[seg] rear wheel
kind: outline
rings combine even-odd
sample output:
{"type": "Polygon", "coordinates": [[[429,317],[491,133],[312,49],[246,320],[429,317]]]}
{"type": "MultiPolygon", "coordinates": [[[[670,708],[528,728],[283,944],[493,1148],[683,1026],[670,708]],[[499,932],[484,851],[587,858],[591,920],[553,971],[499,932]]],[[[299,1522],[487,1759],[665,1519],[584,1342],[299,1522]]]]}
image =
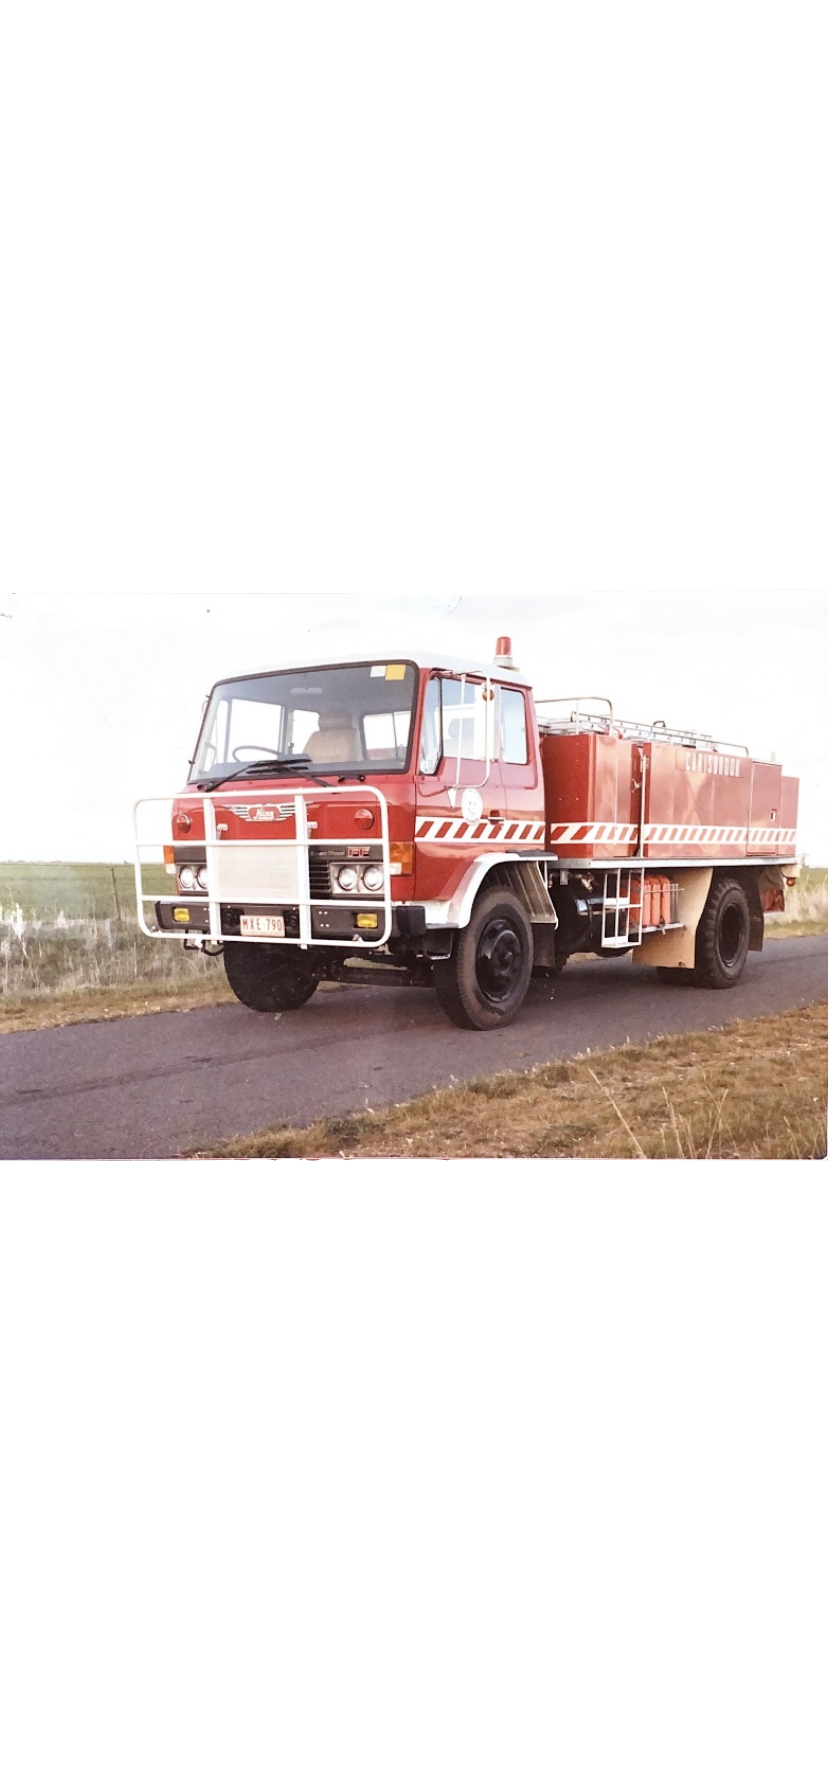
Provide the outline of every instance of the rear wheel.
{"type": "Polygon", "coordinates": [[[515,1019],[527,993],[533,966],[533,942],[531,925],[520,901],[499,889],[492,889],[478,899],[468,926],[458,934],[451,959],[434,963],[434,985],[441,1007],[454,1024],[465,1029],[490,1030],[510,1024],[515,1019]]]}
{"type": "Polygon", "coordinates": [[[307,1002],[314,993],[321,978],[307,961],[307,954],[296,948],[267,943],[253,944],[229,941],[224,946],[224,965],[230,987],[240,1002],[256,1012],[283,1012],[298,1009],[307,1002]]]}
{"type": "Polygon", "coordinates": [[[747,960],[750,934],[750,914],[747,896],[741,883],[736,877],[720,874],[714,878],[696,935],[695,982],[702,987],[717,988],[730,988],[739,980],[747,960]]]}

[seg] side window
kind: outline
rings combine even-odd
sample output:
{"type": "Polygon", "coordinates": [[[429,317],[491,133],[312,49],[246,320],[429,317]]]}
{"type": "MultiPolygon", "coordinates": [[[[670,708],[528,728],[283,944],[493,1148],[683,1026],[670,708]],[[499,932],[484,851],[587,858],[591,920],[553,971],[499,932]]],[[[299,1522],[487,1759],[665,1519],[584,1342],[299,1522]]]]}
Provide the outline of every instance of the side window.
{"type": "Polygon", "coordinates": [[[408,711],[367,714],[362,723],[368,759],[403,762],[406,756],[410,719],[408,711]]]}
{"type": "Polygon", "coordinates": [[[433,679],[429,682],[424,709],[420,768],[421,772],[435,773],[443,757],[449,762],[458,758],[486,763],[488,730],[489,758],[497,758],[497,744],[490,715],[493,705],[486,686],[457,678],[433,679]]]}
{"type": "Polygon", "coordinates": [[[432,677],[428,683],[423,711],[420,760],[419,772],[430,775],[436,772],[442,756],[441,691],[441,680],[432,677]]]}
{"type": "Polygon", "coordinates": [[[228,757],[227,741],[230,710],[227,702],[223,700],[218,704],[213,718],[210,736],[202,745],[202,769],[208,771],[217,762],[225,762],[228,757]]]}
{"type": "Polygon", "coordinates": [[[268,702],[257,702],[237,697],[233,702],[225,756],[227,761],[245,748],[243,759],[279,752],[283,712],[281,707],[268,702]]]}
{"type": "Polygon", "coordinates": [[[319,712],[299,710],[294,710],[290,713],[288,733],[288,750],[292,753],[299,753],[303,752],[308,741],[319,728],[319,712]]]}
{"type": "Polygon", "coordinates": [[[502,688],[500,692],[500,736],[501,756],[504,762],[510,764],[524,764],[528,763],[526,712],[525,698],[522,692],[502,688]]]}
{"type": "MultiPolygon", "coordinates": [[[[485,763],[487,756],[487,729],[491,728],[488,713],[492,707],[485,684],[446,678],[443,682],[443,710],[444,752],[447,760],[457,759],[458,751],[461,758],[485,763]]],[[[494,742],[489,734],[489,757],[496,756],[494,742]]]]}
{"type": "Polygon", "coordinates": [[[442,684],[443,724],[443,751],[447,760],[456,760],[459,751],[461,758],[474,758],[474,691],[472,686],[457,679],[443,679],[442,684]]]}

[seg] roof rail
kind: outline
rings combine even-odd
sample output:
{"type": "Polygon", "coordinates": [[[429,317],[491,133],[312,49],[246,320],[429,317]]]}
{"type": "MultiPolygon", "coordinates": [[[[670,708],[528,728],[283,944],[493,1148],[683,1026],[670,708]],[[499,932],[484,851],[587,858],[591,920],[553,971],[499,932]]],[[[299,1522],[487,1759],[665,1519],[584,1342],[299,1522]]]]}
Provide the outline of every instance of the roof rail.
{"type": "Polygon", "coordinates": [[[749,756],[750,749],[742,743],[734,743],[691,728],[681,728],[670,726],[661,719],[649,724],[617,719],[616,726],[625,738],[658,741],[706,751],[712,753],[720,753],[723,749],[749,756]]]}
{"type": "Polygon", "coordinates": [[[572,705],[569,717],[547,719],[539,717],[539,727],[541,732],[569,732],[572,728],[576,732],[585,731],[608,731],[613,725],[613,706],[609,698],[592,695],[588,696],[535,699],[536,710],[553,705],[572,705]],[[600,714],[586,709],[582,706],[592,703],[600,703],[606,705],[609,715],[600,714]],[[596,728],[589,728],[592,723],[596,724],[596,728]]]}
{"type": "Polygon", "coordinates": [[[569,714],[558,717],[538,716],[540,735],[580,733],[613,733],[637,741],[655,741],[715,753],[725,750],[749,756],[749,748],[742,743],[733,743],[695,729],[669,726],[662,718],[651,723],[638,722],[615,717],[610,699],[593,697],[567,698],[536,699],[536,709],[565,705],[570,706],[569,714]],[[606,704],[608,713],[597,712],[583,706],[592,703],[606,704]]]}

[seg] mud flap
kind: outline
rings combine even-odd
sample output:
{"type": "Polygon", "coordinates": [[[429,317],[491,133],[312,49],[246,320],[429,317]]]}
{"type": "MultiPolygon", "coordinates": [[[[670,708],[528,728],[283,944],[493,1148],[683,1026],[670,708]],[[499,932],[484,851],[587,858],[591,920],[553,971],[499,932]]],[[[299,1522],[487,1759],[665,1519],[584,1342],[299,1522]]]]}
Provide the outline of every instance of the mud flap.
{"type": "Polygon", "coordinates": [[[696,932],[709,895],[713,873],[712,867],[689,868],[681,867],[670,870],[671,879],[678,887],[676,919],[682,928],[663,934],[652,934],[633,950],[633,962],[643,965],[693,969],[695,962],[696,932]]]}

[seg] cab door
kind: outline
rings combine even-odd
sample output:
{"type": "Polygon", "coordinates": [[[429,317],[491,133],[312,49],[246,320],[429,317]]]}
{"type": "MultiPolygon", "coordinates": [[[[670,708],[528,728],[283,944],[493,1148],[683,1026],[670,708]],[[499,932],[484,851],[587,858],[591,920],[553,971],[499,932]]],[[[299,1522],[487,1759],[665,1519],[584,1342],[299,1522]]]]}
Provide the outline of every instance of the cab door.
{"type": "Polygon", "coordinates": [[[541,769],[537,747],[538,735],[533,702],[528,690],[502,684],[497,687],[497,747],[502,779],[505,815],[515,824],[510,831],[509,842],[525,849],[543,845],[545,825],[544,818],[545,804],[541,769]]]}
{"type": "Polygon", "coordinates": [[[416,780],[416,808],[417,890],[422,899],[444,899],[454,892],[470,862],[484,850],[491,850],[506,825],[503,785],[497,747],[494,689],[486,680],[445,674],[431,674],[423,701],[419,765],[416,780]]]}

